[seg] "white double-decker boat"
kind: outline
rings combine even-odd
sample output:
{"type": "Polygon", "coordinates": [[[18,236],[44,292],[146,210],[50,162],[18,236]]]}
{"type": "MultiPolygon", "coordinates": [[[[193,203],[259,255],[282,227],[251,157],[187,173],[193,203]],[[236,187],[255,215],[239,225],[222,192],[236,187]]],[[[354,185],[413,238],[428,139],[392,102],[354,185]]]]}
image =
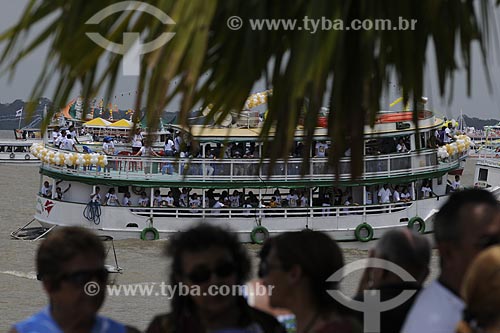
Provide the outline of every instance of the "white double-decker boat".
{"type": "MultiPolygon", "coordinates": [[[[83,154],[60,151],[48,145],[34,145],[31,152],[42,160],[40,186],[48,179],[53,189],[51,197],[37,194],[35,219],[45,227],[76,225],[93,229],[100,234],[120,238],[164,239],[199,222],[228,226],[237,233],[242,242],[260,242],[270,235],[307,228],[322,231],[341,241],[369,241],[394,228],[412,228],[421,232],[433,232],[433,217],[445,200],[448,172],[458,169],[466,156],[470,142],[469,137],[461,136],[453,143],[440,148],[429,146],[436,129],[444,123],[429,111],[420,111],[418,135],[411,112],[382,112],[373,128],[366,126],[364,143],[366,152],[362,176],[354,181],[350,176],[350,156],[342,158],[339,167],[339,174],[328,164],[327,157],[314,157],[316,152],[310,152],[311,159],[301,175],[302,158],[294,157],[271,164],[269,159],[262,157],[262,143],[259,139],[260,127],[242,127],[216,128],[193,126],[188,130],[173,127],[171,133],[177,133],[191,143],[191,155],[196,144],[199,157],[161,157],[131,156],[126,150],[118,155],[83,154]],[[120,205],[125,194],[130,194],[130,206],[107,205],[105,196],[112,187],[120,205]],[[62,200],[56,200],[55,188],[59,186],[64,190],[70,183],[72,188],[65,193],[62,200]],[[99,204],[90,202],[90,196],[99,186],[102,199],[99,204]],[[378,196],[385,183],[391,194],[390,201],[378,196]],[[229,152],[240,148],[240,152],[221,157],[224,146],[229,152]],[[408,194],[408,199],[398,201],[395,192],[408,194]],[[403,142],[407,148],[398,150],[397,144],[403,142]],[[420,190],[425,183],[432,192],[420,190]]],[[[329,143],[326,128],[317,127],[313,139],[325,148],[329,143]]],[[[294,134],[297,143],[305,139],[305,133],[299,127],[294,134]]],[[[266,141],[273,142],[272,134],[266,141]]]]}

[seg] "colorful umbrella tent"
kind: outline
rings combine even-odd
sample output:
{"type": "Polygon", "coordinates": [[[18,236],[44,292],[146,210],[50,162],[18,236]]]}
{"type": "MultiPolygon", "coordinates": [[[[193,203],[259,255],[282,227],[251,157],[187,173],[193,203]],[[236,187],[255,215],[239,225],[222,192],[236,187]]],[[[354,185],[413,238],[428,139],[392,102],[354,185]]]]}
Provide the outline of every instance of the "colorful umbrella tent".
{"type": "Polygon", "coordinates": [[[88,127],[106,127],[112,124],[108,121],[99,117],[100,118],[95,118],[83,124],[83,126],[88,127]]]}
{"type": "Polygon", "coordinates": [[[111,128],[114,128],[129,129],[133,127],[133,123],[132,122],[125,119],[121,119],[117,121],[108,126],[111,128]]]}
{"type": "Polygon", "coordinates": [[[118,138],[120,137],[123,138],[128,137],[133,126],[132,122],[125,119],[122,119],[115,122],[108,126],[108,135],[118,138]]]}

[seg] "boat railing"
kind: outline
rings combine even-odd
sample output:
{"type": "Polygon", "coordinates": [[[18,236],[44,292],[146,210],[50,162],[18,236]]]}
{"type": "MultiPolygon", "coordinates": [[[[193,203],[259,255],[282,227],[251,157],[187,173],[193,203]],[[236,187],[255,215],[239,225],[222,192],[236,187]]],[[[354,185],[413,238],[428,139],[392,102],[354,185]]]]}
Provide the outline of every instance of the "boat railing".
{"type": "MultiPolygon", "coordinates": [[[[328,162],[328,158],[311,158],[308,165],[304,166],[302,158],[292,158],[287,161],[279,160],[272,164],[269,159],[261,160],[257,158],[251,159],[214,159],[158,157],[115,156],[107,156],[108,163],[106,167],[77,165],[69,166],[44,163],[41,168],[53,171],[72,174],[85,177],[106,177],[123,180],[146,180],[150,179],[166,181],[259,181],[271,180],[278,181],[301,180],[330,180],[336,177],[336,171],[328,162]]],[[[443,161],[439,160],[435,150],[425,150],[419,152],[397,153],[373,156],[365,156],[362,179],[374,179],[384,177],[396,177],[450,170],[457,167],[464,154],[454,154],[443,161]]],[[[339,161],[338,179],[350,179],[350,158],[344,158],[339,161]]]]}
{"type": "Polygon", "coordinates": [[[402,202],[382,204],[338,206],[304,207],[284,207],[270,208],[266,207],[254,208],[228,207],[220,208],[205,208],[197,207],[193,208],[187,207],[129,207],[130,211],[136,215],[152,217],[191,218],[267,218],[279,217],[281,218],[318,217],[336,217],[360,215],[393,213],[405,210],[415,202],[413,200],[408,202],[402,202]]]}
{"type": "Polygon", "coordinates": [[[500,166],[500,160],[497,158],[490,157],[484,156],[480,156],[482,157],[479,157],[476,163],[477,164],[489,166],[498,167],[500,166]]]}

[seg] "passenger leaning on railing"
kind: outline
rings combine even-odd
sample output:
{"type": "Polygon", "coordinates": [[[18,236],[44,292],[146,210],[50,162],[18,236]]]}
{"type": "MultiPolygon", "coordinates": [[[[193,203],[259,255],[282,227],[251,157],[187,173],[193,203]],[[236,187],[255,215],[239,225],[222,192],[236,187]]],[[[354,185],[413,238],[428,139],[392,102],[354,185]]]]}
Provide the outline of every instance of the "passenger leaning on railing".
{"type": "Polygon", "coordinates": [[[149,207],[150,201],[148,197],[147,196],[145,191],[143,191],[142,190],[141,195],[138,201],[138,205],[144,207],[149,207]]]}
{"type": "Polygon", "coordinates": [[[138,152],[143,145],[143,137],[141,133],[141,129],[140,128],[136,128],[136,132],[132,140],[132,151],[134,154],[138,152]]]}

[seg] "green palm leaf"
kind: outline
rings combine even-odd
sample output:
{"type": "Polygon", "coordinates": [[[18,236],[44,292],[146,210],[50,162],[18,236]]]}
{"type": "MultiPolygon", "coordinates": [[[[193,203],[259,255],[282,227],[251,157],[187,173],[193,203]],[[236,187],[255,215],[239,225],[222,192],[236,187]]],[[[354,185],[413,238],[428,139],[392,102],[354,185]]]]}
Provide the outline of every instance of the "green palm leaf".
{"type": "Polygon", "coordinates": [[[471,44],[478,40],[486,65],[488,29],[492,19],[490,1],[479,1],[481,20],[472,0],[369,1],[293,0],[287,2],[250,0],[242,1],[191,0],[187,1],[157,0],[147,2],[169,15],[177,24],[165,26],[146,12],[125,12],[113,14],[98,25],[86,25],[86,21],[102,9],[117,2],[110,0],[74,0],[70,2],[59,0],[31,0],[18,24],[0,35],[5,45],[1,60],[5,68],[12,74],[25,57],[46,41],[51,45],[44,69],[33,89],[33,100],[41,97],[48,82],[58,73],[58,88],[53,99],[54,105],[45,124],[53,113],[68,101],[73,87],[81,85],[83,96],[92,97],[105,87],[110,98],[120,69],[122,55],[109,53],[86,37],[86,32],[98,32],[107,39],[120,43],[124,32],[141,32],[149,42],[165,32],[175,32],[175,37],[165,45],[142,57],[136,109],[146,104],[148,127],[154,130],[162,112],[175,96],[182,96],[180,119],[182,124],[188,125],[188,114],[195,106],[212,104],[210,118],[220,113],[219,122],[227,113],[241,110],[255,83],[264,78],[273,91],[262,133],[264,137],[275,130],[274,144],[267,146],[272,158],[286,158],[293,145],[293,131],[302,121],[306,134],[305,149],[310,149],[318,112],[326,100],[330,105],[328,129],[333,146],[330,162],[335,166],[349,146],[352,152],[352,176],[357,177],[362,170],[363,148],[363,131],[365,124],[373,124],[380,105],[380,98],[387,89],[391,77],[395,74],[403,90],[405,103],[412,97],[415,105],[423,91],[423,76],[429,44],[434,44],[440,93],[443,97],[456,69],[463,68],[468,72],[468,88],[470,92],[471,44]],[[403,31],[383,30],[318,30],[314,34],[304,29],[253,30],[248,19],[294,19],[301,25],[305,16],[316,19],[342,20],[346,26],[354,19],[387,19],[396,24],[400,18],[417,20],[416,29],[403,31]],[[23,44],[26,33],[42,21],[49,22],[27,46],[23,44]],[[230,30],[226,23],[230,16],[240,16],[244,23],[240,30],[230,30]]]}

